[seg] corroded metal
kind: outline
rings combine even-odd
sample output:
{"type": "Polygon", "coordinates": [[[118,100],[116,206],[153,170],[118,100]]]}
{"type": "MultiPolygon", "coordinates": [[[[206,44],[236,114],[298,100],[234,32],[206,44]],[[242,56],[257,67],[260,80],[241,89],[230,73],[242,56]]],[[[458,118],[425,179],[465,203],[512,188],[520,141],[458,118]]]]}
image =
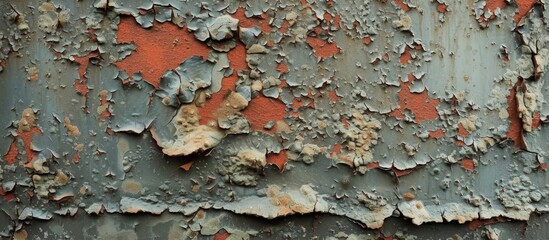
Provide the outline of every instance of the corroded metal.
{"type": "Polygon", "coordinates": [[[546,157],[549,153],[545,123],[549,121],[546,97],[545,72],[549,64],[548,15],[544,0],[446,1],[367,0],[357,1],[169,1],[82,0],[72,1],[1,1],[0,44],[0,120],[2,135],[0,142],[0,237],[19,239],[100,238],[200,238],[231,239],[266,238],[393,239],[436,238],[542,238],[547,234],[548,188],[546,157]]]}

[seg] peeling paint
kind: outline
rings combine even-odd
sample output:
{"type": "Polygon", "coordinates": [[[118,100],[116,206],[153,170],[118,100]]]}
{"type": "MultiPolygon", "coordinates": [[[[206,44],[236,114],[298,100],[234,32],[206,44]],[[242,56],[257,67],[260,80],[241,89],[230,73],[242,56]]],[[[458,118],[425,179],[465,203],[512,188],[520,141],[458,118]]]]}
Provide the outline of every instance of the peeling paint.
{"type": "Polygon", "coordinates": [[[546,73],[549,62],[546,1],[533,0],[407,1],[258,1],[236,2],[85,0],[71,2],[55,1],[7,1],[0,3],[4,20],[0,24],[0,99],[5,107],[0,108],[2,135],[0,142],[0,237],[16,239],[52,238],[186,238],[243,239],[258,238],[395,239],[452,238],[456,239],[545,238],[548,204],[546,124],[548,120],[546,73]],[[513,230],[525,225],[522,235],[513,230]]]}

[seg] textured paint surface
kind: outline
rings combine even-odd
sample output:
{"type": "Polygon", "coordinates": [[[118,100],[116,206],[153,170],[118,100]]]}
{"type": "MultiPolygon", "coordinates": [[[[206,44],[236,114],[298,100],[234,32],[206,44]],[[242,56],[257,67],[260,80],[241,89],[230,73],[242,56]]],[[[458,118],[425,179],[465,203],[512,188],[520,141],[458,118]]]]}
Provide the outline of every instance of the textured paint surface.
{"type": "Polygon", "coordinates": [[[116,0],[46,1],[31,0],[0,2],[0,102],[0,237],[8,239],[266,239],[543,239],[548,233],[549,195],[546,158],[549,145],[546,71],[549,67],[548,11],[544,0],[411,1],[407,0],[371,1],[226,1],[116,0]]]}

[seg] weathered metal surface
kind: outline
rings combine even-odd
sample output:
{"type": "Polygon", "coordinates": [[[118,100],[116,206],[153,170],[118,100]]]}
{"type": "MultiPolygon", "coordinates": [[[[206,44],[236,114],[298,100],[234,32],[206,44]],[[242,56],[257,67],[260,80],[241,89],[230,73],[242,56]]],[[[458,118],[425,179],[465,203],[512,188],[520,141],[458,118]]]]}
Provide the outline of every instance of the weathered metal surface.
{"type": "Polygon", "coordinates": [[[0,236],[14,239],[209,238],[221,239],[276,238],[392,239],[437,238],[543,238],[548,232],[545,213],[549,210],[547,170],[548,123],[546,73],[549,62],[547,10],[544,0],[434,1],[377,0],[367,1],[124,1],[120,0],[44,1],[1,1],[0,44],[0,123],[2,127],[0,142],[0,236]]]}

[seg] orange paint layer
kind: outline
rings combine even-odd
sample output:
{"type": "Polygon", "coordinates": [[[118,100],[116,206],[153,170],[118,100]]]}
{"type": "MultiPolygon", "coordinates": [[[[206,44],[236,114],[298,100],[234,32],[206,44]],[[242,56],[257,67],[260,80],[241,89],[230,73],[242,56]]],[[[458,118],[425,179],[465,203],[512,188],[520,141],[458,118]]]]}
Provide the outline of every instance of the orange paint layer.
{"type": "Polygon", "coordinates": [[[283,34],[287,32],[289,28],[289,22],[286,20],[284,20],[281,26],[278,30],[278,32],[283,33],[283,34]]]}
{"type": "MultiPolygon", "coordinates": [[[[518,11],[513,17],[515,23],[519,23],[523,17],[524,18],[529,13],[532,8],[533,8],[534,4],[539,3],[539,0],[517,0],[515,1],[518,7],[518,11]]],[[[502,1],[504,0],[500,0],[502,1]]]]}
{"type": "Polygon", "coordinates": [[[318,57],[325,58],[330,57],[338,53],[339,53],[339,49],[335,43],[330,43],[326,41],[319,38],[307,36],[306,42],[313,48],[313,53],[318,57]]]}
{"type": "Polygon", "coordinates": [[[236,72],[240,70],[244,70],[249,69],[248,65],[246,61],[246,49],[243,43],[239,42],[238,42],[235,48],[228,52],[227,56],[230,62],[230,67],[234,69],[234,71],[233,75],[236,75],[236,72]]]}
{"type": "Polygon", "coordinates": [[[286,152],[285,150],[281,150],[280,153],[268,153],[266,156],[266,160],[268,164],[272,164],[276,165],[279,169],[279,170],[283,170],[284,168],[284,166],[287,161],[287,157],[286,152]]]}
{"type": "Polygon", "coordinates": [[[8,151],[6,155],[5,156],[6,163],[7,165],[11,165],[15,163],[18,153],[18,149],[16,144],[16,140],[14,138],[14,140],[10,146],[8,151]]]}
{"type": "Polygon", "coordinates": [[[236,12],[230,16],[239,20],[239,24],[238,25],[243,28],[251,28],[257,26],[261,29],[263,33],[269,33],[273,30],[269,23],[269,18],[267,14],[268,13],[264,13],[259,17],[249,17],[251,18],[246,17],[244,8],[238,8],[236,12]]]}
{"type": "Polygon", "coordinates": [[[118,68],[127,72],[130,76],[134,73],[140,72],[145,80],[155,87],[158,87],[161,77],[166,70],[175,68],[186,59],[192,56],[200,56],[206,59],[210,50],[207,45],[199,41],[185,28],[181,28],[169,22],[163,23],[154,22],[152,28],[148,29],[142,28],[133,18],[127,17],[123,17],[120,21],[119,28],[117,32],[117,43],[129,43],[133,42],[136,46],[136,51],[121,61],[115,63],[118,68]]]}
{"type": "Polygon", "coordinates": [[[410,48],[407,46],[406,45],[404,52],[401,54],[399,59],[401,64],[405,65],[409,64],[412,60],[412,56],[410,52],[410,48]]]}
{"type": "MultiPolygon", "coordinates": [[[[246,51],[245,47],[242,43],[238,42],[235,48],[228,52],[228,58],[230,62],[230,66],[234,71],[233,75],[223,79],[221,90],[206,101],[204,105],[199,108],[199,113],[201,117],[200,124],[205,124],[216,119],[215,114],[222,104],[227,91],[235,91],[235,84],[238,79],[237,71],[249,69],[246,60],[246,51]]],[[[250,122],[254,130],[259,131],[266,131],[263,127],[269,121],[277,121],[282,120],[286,113],[284,104],[278,100],[276,100],[259,95],[251,100],[247,108],[241,112],[250,122]]],[[[260,18],[246,18],[244,14],[244,9],[239,8],[233,17],[239,19],[239,26],[248,28],[258,26],[264,31],[270,31],[267,27],[271,28],[265,15],[260,18]]],[[[267,131],[274,134],[274,128],[267,131]]]]}
{"type": "Polygon", "coordinates": [[[440,138],[444,137],[445,132],[443,131],[445,130],[439,129],[438,130],[430,131],[429,133],[429,137],[436,139],[440,139],[440,138]]]}
{"type": "Polygon", "coordinates": [[[338,101],[342,98],[341,97],[337,95],[335,90],[331,90],[333,91],[329,91],[328,94],[329,99],[333,101],[338,101]]]}
{"type": "MultiPolygon", "coordinates": [[[[104,111],[101,112],[99,116],[99,120],[104,120],[102,119],[110,118],[112,114],[111,113],[108,107],[106,107],[104,111]]],[[[108,101],[106,97],[107,96],[101,96],[100,99],[100,106],[104,106],[108,105],[108,101]]]]}
{"type": "Polygon", "coordinates": [[[544,171],[547,171],[547,163],[540,163],[539,168],[544,171]]]}
{"type": "Polygon", "coordinates": [[[221,230],[214,235],[214,240],[226,240],[230,235],[229,233],[223,230],[221,230]]]}
{"type": "Polygon", "coordinates": [[[245,59],[246,51],[245,46],[239,42],[234,49],[231,50],[227,55],[230,63],[230,67],[234,69],[233,75],[227,77],[222,80],[222,86],[220,91],[214,94],[206,101],[204,105],[199,108],[199,114],[201,117],[200,124],[206,124],[211,121],[216,119],[215,116],[216,111],[220,108],[225,96],[228,90],[235,91],[236,89],[235,84],[238,79],[237,71],[242,70],[249,69],[245,59]]]}
{"type": "MultiPolygon", "coordinates": [[[[198,110],[200,117],[199,124],[203,125],[207,124],[212,121],[216,121],[216,111],[220,108],[222,103],[224,99],[224,95],[228,90],[224,90],[212,95],[212,97],[207,100],[204,105],[199,107],[198,110]]],[[[222,90],[226,88],[231,88],[224,85],[232,84],[233,89],[235,83],[237,79],[236,74],[229,77],[224,79],[222,85],[222,90]]]]}
{"type": "Polygon", "coordinates": [[[441,100],[430,98],[426,90],[421,93],[410,93],[410,86],[412,79],[406,83],[401,81],[401,89],[398,95],[399,99],[398,104],[399,108],[390,113],[390,115],[400,119],[404,118],[404,110],[407,109],[411,111],[415,116],[415,121],[419,124],[424,121],[429,120],[434,120],[438,118],[438,113],[436,108],[439,104],[441,100]]]}
{"type": "Polygon", "coordinates": [[[78,79],[74,82],[73,86],[76,91],[86,97],[89,91],[87,87],[87,78],[85,75],[87,68],[88,67],[90,58],[96,57],[97,55],[96,53],[92,53],[82,57],[74,56],[73,57],[75,63],[76,61],[79,65],[78,71],[79,73],[79,79],[78,79]]]}
{"type": "Polygon", "coordinates": [[[474,163],[474,160],[467,158],[462,158],[460,162],[462,166],[465,170],[472,171],[474,171],[476,167],[474,163]]]}
{"type": "Polygon", "coordinates": [[[341,116],[341,121],[343,125],[344,128],[347,129],[348,129],[350,125],[347,120],[344,116],[341,116]]]}
{"type": "Polygon", "coordinates": [[[286,113],[286,108],[284,104],[280,100],[276,99],[269,98],[262,95],[257,95],[250,103],[241,113],[248,119],[251,124],[252,128],[257,131],[266,131],[274,134],[275,128],[268,130],[266,130],[263,128],[267,122],[272,121],[276,122],[278,121],[282,121],[286,113]]]}
{"type": "Polygon", "coordinates": [[[535,112],[534,115],[532,122],[532,128],[534,129],[538,129],[540,127],[541,123],[541,116],[540,112],[535,112]]]}
{"type": "Polygon", "coordinates": [[[332,152],[336,154],[339,154],[341,151],[341,147],[342,147],[340,143],[338,143],[334,145],[332,149],[332,152]]]}
{"type": "Polygon", "coordinates": [[[341,16],[337,15],[334,18],[334,19],[333,23],[336,30],[342,29],[341,28],[341,16]]]}
{"type": "Polygon", "coordinates": [[[405,12],[409,11],[410,9],[410,7],[408,5],[403,2],[403,0],[394,0],[395,4],[399,7],[405,12]]]}
{"type": "Polygon", "coordinates": [[[370,37],[366,37],[362,39],[362,42],[366,45],[368,45],[372,43],[373,41],[374,40],[370,37]]]}
{"type": "Polygon", "coordinates": [[[33,136],[35,134],[42,134],[41,130],[37,128],[33,128],[29,130],[31,131],[17,131],[19,137],[23,140],[25,148],[25,152],[27,157],[27,162],[25,163],[30,163],[34,158],[36,154],[31,148],[33,136]]]}
{"type": "Polygon", "coordinates": [[[186,171],[189,171],[193,163],[191,160],[190,162],[186,163],[181,166],[181,170],[182,169],[186,171]]]}
{"type": "MultiPolygon", "coordinates": [[[[485,11],[489,11],[493,13],[497,8],[502,9],[504,9],[507,5],[508,4],[504,1],[506,0],[486,0],[485,3],[486,4],[483,10],[485,11]]],[[[485,24],[489,23],[487,22],[494,19],[497,17],[493,14],[487,19],[483,16],[485,15],[480,16],[480,21],[485,24]]]]}
{"type": "Polygon", "coordinates": [[[391,170],[392,170],[392,171],[395,175],[395,176],[399,177],[407,175],[411,173],[413,169],[400,170],[393,167],[391,170]]]}
{"type": "Polygon", "coordinates": [[[475,230],[482,226],[496,223],[501,222],[505,222],[506,220],[506,218],[502,217],[494,217],[496,218],[486,219],[476,219],[472,220],[469,224],[469,229],[471,230],[475,230]]]}
{"type": "Polygon", "coordinates": [[[439,3],[437,6],[437,11],[440,13],[446,13],[447,11],[447,7],[448,7],[447,5],[443,3],[439,3]]]}
{"type": "Polygon", "coordinates": [[[13,201],[15,199],[15,195],[14,192],[6,193],[3,188],[4,187],[0,186],[0,196],[3,196],[4,200],[10,202],[8,201],[13,201]]]}
{"type": "Polygon", "coordinates": [[[80,160],[80,158],[78,154],[76,152],[73,156],[73,160],[72,158],[74,164],[78,164],[80,160]]]}
{"type": "Polygon", "coordinates": [[[276,69],[281,73],[287,73],[289,70],[287,65],[283,63],[280,63],[278,64],[276,69]]]}
{"type": "Polygon", "coordinates": [[[494,12],[497,8],[504,9],[507,5],[505,1],[506,0],[486,0],[485,2],[486,4],[484,8],[484,11],[489,11],[494,12]]]}
{"type": "Polygon", "coordinates": [[[371,170],[371,169],[375,169],[380,167],[380,164],[376,162],[372,163],[370,163],[366,165],[367,168],[371,170]]]}
{"type": "Polygon", "coordinates": [[[509,121],[510,121],[507,134],[507,138],[511,139],[515,143],[515,147],[519,149],[526,149],[526,145],[522,136],[522,129],[523,131],[522,121],[519,116],[518,107],[516,99],[516,95],[517,87],[522,84],[522,80],[520,78],[515,85],[510,89],[510,94],[507,99],[508,108],[507,109],[509,116],[509,121]]]}
{"type": "Polygon", "coordinates": [[[458,123],[458,134],[463,137],[467,137],[470,133],[465,129],[461,123],[458,123]]]}
{"type": "Polygon", "coordinates": [[[109,127],[107,127],[105,131],[105,133],[109,134],[110,135],[115,135],[115,132],[109,127]]]}

